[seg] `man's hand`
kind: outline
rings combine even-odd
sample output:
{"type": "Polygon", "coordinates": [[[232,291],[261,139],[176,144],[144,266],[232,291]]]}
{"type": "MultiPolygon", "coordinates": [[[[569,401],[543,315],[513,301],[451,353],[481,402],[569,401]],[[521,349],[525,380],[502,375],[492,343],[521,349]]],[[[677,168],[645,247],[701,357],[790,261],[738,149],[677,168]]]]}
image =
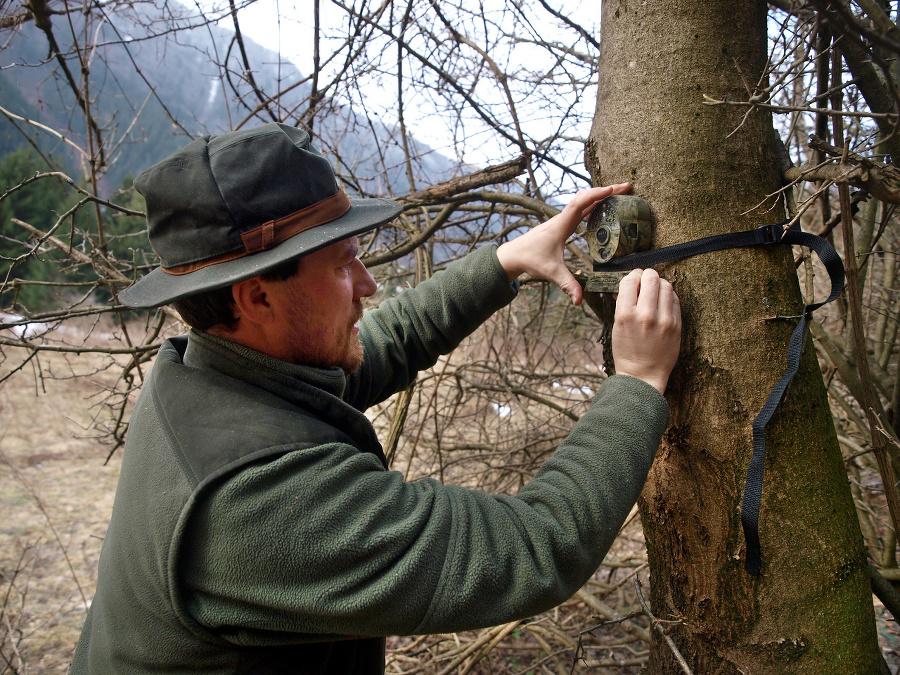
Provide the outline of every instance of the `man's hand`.
{"type": "Polygon", "coordinates": [[[583,295],[582,288],[564,264],[563,254],[566,242],[576,229],[578,223],[587,217],[599,201],[611,195],[627,193],[630,189],[630,184],[624,183],[606,187],[600,187],[579,191],[560,213],[526,233],[500,246],[497,252],[498,258],[511,282],[524,272],[536,279],[551,281],[570,297],[575,305],[580,305],[583,295]]]}
{"type": "Polygon", "coordinates": [[[612,335],[612,348],[617,374],[633,376],[646,381],[663,394],[670,374],[676,362],[680,348],[682,323],[680,303],[670,283],[662,278],[652,269],[642,270],[632,270],[620,283],[612,335]]]}

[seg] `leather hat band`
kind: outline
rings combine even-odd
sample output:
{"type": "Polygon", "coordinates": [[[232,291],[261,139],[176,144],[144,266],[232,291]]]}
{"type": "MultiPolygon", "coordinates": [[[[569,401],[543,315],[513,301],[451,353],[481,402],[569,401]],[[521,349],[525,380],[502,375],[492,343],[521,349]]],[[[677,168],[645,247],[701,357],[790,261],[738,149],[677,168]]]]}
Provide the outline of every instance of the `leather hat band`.
{"type": "Polygon", "coordinates": [[[245,249],[219,255],[208,259],[167,268],[163,267],[163,271],[172,275],[184,275],[212,265],[230,261],[263,251],[268,250],[298,234],[317,226],[333,221],[347,213],[351,206],[350,201],[342,187],[337,193],[298,211],[278,219],[271,220],[240,235],[245,249]]]}

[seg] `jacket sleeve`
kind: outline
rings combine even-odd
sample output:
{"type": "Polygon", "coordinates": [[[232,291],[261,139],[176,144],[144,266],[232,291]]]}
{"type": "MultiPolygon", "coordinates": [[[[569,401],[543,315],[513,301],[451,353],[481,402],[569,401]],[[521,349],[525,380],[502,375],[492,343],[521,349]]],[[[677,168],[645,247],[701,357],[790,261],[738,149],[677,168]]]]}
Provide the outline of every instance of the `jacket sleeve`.
{"type": "Polygon", "coordinates": [[[494,496],[425,480],[405,484],[400,473],[384,470],[373,456],[349,446],[330,444],[289,453],[274,462],[246,468],[200,503],[182,539],[190,545],[183,575],[190,599],[188,609],[199,623],[238,645],[263,645],[332,637],[446,632],[487,626],[540,613],[567,599],[596,570],[641,490],[668,419],[668,406],[659,392],[640,380],[619,376],[605,381],[588,412],[577,422],[568,438],[517,496],[494,496]]]}
{"type": "Polygon", "coordinates": [[[447,354],[499,309],[507,305],[517,294],[518,282],[510,283],[497,258],[495,245],[479,249],[415,287],[381,303],[377,309],[366,312],[360,323],[360,335],[364,348],[364,361],[360,369],[349,378],[343,399],[359,410],[364,410],[408,386],[419,371],[432,366],[440,355],[447,354]]]}

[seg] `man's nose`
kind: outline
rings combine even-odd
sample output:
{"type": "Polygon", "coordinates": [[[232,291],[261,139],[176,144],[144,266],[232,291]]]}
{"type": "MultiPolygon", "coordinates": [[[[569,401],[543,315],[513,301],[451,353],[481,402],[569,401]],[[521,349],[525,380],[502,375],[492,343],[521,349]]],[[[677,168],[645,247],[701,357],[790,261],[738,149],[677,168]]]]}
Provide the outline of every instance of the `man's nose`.
{"type": "Polygon", "coordinates": [[[364,297],[368,297],[374,294],[377,289],[377,284],[365,266],[359,259],[355,259],[353,270],[354,270],[354,291],[357,299],[364,297]]]}

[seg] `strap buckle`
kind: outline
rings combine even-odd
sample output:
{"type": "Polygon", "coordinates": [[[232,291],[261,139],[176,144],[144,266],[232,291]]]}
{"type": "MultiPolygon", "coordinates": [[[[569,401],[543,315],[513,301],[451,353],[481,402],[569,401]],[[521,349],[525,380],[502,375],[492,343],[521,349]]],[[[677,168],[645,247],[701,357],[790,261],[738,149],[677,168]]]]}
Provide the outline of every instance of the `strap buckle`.
{"type": "Polygon", "coordinates": [[[784,227],[785,223],[766,224],[756,229],[760,236],[762,245],[768,245],[776,243],[780,241],[785,233],[784,227]]]}

